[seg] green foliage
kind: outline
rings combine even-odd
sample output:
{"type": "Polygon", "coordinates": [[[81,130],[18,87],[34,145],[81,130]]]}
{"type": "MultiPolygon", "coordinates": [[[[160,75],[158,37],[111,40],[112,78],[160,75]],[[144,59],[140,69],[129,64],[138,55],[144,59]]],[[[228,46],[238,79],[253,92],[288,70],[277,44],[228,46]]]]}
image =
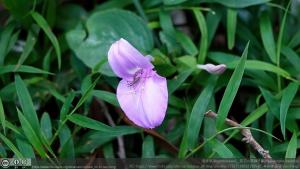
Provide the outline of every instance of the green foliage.
{"type": "Polygon", "coordinates": [[[296,158],[299,154],[299,142],[300,96],[298,91],[300,82],[300,23],[299,4],[292,1],[264,0],[123,0],[91,1],[25,0],[3,0],[3,7],[1,11],[0,44],[0,158],[13,157],[47,159],[54,164],[57,158],[71,159],[76,158],[91,158],[102,153],[105,158],[122,157],[117,152],[123,147],[127,157],[140,157],[145,158],[168,157],[186,158],[190,157],[211,158],[263,158],[253,147],[242,141],[241,129],[250,129],[255,140],[274,158],[296,158]],[[158,74],[167,78],[168,92],[169,97],[167,113],[162,124],[153,130],[139,128],[126,118],[118,102],[116,91],[120,79],[115,76],[108,63],[107,53],[111,44],[123,37],[145,55],[151,55],[153,64],[158,74]],[[225,64],[227,68],[224,73],[216,75],[198,69],[197,64],[225,64]],[[204,114],[210,110],[217,113],[216,118],[208,117],[204,114]],[[226,125],[226,118],[236,121],[238,126],[226,125]]]}

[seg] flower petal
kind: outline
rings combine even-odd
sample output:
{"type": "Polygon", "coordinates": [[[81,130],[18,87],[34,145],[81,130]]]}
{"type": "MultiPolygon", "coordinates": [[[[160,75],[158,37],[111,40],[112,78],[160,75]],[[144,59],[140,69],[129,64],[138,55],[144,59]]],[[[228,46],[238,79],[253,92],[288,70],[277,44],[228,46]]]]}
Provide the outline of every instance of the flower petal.
{"type": "Polygon", "coordinates": [[[142,79],[134,86],[128,85],[128,81],[123,79],[119,84],[117,90],[117,97],[120,105],[122,109],[126,115],[132,122],[141,127],[146,128],[154,128],[162,123],[165,116],[166,111],[168,102],[168,98],[167,83],[165,78],[160,76],[155,72],[151,70],[151,77],[147,77],[142,79]]]}
{"type": "Polygon", "coordinates": [[[201,69],[205,70],[210,73],[215,74],[222,74],[226,69],[226,65],[224,64],[216,65],[210,64],[206,64],[204,65],[200,64],[196,66],[200,69],[201,69]]]}
{"type": "Polygon", "coordinates": [[[130,79],[134,75],[137,70],[142,69],[151,69],[154,67],[153,66],[149,60],[149,59],[145,57],[135,48],[127,41],[123,39],[121,39],[112,44],[108,52],[108,60],[111,67],[115,74],[120,77],[126,79],[130,79]]]}

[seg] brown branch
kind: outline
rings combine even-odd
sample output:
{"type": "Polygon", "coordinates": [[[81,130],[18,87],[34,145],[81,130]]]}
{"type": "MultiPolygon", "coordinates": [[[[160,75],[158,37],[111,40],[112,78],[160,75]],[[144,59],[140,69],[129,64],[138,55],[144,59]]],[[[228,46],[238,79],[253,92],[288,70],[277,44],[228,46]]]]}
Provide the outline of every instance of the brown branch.
{"type": "MultiPolygon", "coordinates": [[[[272,159],[272,158],[269,153],[269,151],[264,149],[254,138],[251,133],[250,129],[246,128],[243,128],[239,130],[241,130],[241,134],[245,137],[241,140],[251,145],[263,158],[268,159],[272,159]]],[[[243,127],[240,124],[230,119],[226,118],[226,119],[225,123],[230,126],[235,127],[243,127]]],[[[213,118],[216,118],[217,116],[217,114],[216,113],[212,111],[209,111],[205,113],[205,116],[213,118]]]]}

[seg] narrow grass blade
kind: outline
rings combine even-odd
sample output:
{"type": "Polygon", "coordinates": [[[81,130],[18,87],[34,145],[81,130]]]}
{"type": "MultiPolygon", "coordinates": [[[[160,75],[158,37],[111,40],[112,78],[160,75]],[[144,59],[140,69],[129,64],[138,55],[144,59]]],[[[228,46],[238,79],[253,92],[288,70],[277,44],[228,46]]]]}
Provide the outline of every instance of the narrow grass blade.
{"type": "Polygon", "coordinates": [[[184,33],[180,31],[176,31],[176,38],[177,40],[185,51],[190,55],[193,56],[195,56],[198,52],[197,48],[189,36],[184,33]]]}
{"type": "Polygon", "coordinates": [[[22,158],[24,157],[21,153],[10,140],[11,139],[9,139],[0,133],[0,137],[1,139],[10,149],[11,150],[13,151],[17,158],[22,158]]]}
{"type": "Polygon", "coordinates": [[[260,33],[262,38],[263,44],[264,47],[270,59],[273,63],[276,63],[276,55],[275,42],[272,27],[271,21],[268,13],[266,12],[264,12],[260,18],[260,33]]]}
{"type": "Polygon", "coordinates": [[[204,114],[207,110],[207,108],[211,99],[213,95],[215,86],[217,81],[217,76],[212,76],[205,88],[204,88],[199,96],[196,101],[194,105],[188,121],[187,124],[186,130],[180,147],[180,157],[184,157],[184,156],[189,149],[191,149],[196,146],[198,139],[199,134],[204,116],[204,114]]]}
{"type": "Polygon", "coordinates": [[[234,47],[235,43],[235,38],[237,23],[237,10],[233,9],[229,9],[231,8],[227,9],[227,26],[226,24],[227,28],[226,27],[227,31],[227,40],[228,48],[231,49],[234,47]]]}
{"type": "Polygon", "coordinates": [[[72,101],[73,101],[75,97],[75,93],[74,92],[70,92],[67,97],[60,111],[60,121],[63,121],[66,117],[69,111],[72,106],[72,101]]]}
{"type": "Polygon", "coordinates": [[[34,29],[34,27],[32,27],[32,29],[28,31],[28,36],[27,34],[26,42],[24,48],[24,50],[21,55],[15,68],[16,71],[20,65],[22,65],[32,51],[37,41],[37,37],[36,36],[38,35],[39,29],[34,29]]]}
{"type": "Polygon", "coordinates": [[[283,135],[284,139],[285,139],[286,135],[285,137],[286,119],[287,113],[290,106],[298,90],[299,85],[296,83],[290,83],[287,87],[287,88],[283,90],[282,98],[280,106],[280,123],[281,131],[283,135]]]}
{"type": "Polygon", "coordinates": [[[111,104],[117,107],[119,107],[119,104],[115,94],[113,93],[101,90],[94,90],[93,93],[93,95],[101,100],[102,100],[111,104]]]}
{"type": "Polygon", "coordinates": [[[5,29],[1,32],[0,43],[0,65],[2,66],[3,64],[8,51],[9,45],[10,40],[13,33],[13,31],[15,27],[16,26],[12,23],[11,23],[7,25],[6,25],[5,29]]]}
{"type": "Polygon", "coordinates": [[[197,9],[193,9],[193,12],[196,18],[198,25],[200,29],[201,34],[200,45],[198,58],[198,62],[199,64],[203,64],[205,60],[207,54],[208,46],[208,34],[206,21],[204,16],[201,11],[197,9]]]}
{"type": "Polygon", "coordinates": [[[38,117],[36,112],[30,95],[28,89],[27,89],[25,84],[19,75],[16,75],[15,78],[15,82],[16,90],[21,106],[23,112],[25,117],[31,125],[35,132],[38,133],[40,132],[40,127],[38,117]]]}
{"type": "Polygon", "coordinates": [[[168,91],[169,95],[170,95],[179,88],[182,83],[192,74],[193,70],[187,70],[185,71],[184,71],[180,73],[179,74],[175,79],[169,80],[167,82],[168,87],[168,91]]]}
{"type": "Polygon", "coordinates": [[[4,111],[3,104],[1,98],[0,99],[0,120],[4,133],[5,136],[6,134],[6,123],[5,120],[6,122],[5,118],[6,119],[4,111]]]}
{"type": "Polygon", "coordinates": [[[297,148],[297,132],[294,132],[291,139],[289,143],[286,151],[285,158],[294,159],[296,158],[297,148]]]}
{"type": "Polygon", "coordinates": [[[58,61],[58,66],[60,70],[61,64],[61,52],[59,44],[57,39],[53,32],[52,32],[50,27],[47,22],[44,18],[43,16],[36,12],[32,12],[31,15],[35,21],[42,29],[48,37],[51,42],[53,45],[54,46],[58,61]]]}
{"type": "Polygon", "coordinates": [[[23,65],[18,65],[20,66],[14,65],[8,65],[4,66],[0,66],[0,74],[11,73],[17,73],[15,72],[25,73],[42,74],[52,74],[52,73],[36,68],[31,66],[23,65]]]}
{"type": "Polygon", "coordinates": [[[248,42],[245,48],[239,63],[233,73],[226,88],[222,99],[218,110],[218,114],[216,124],[218,130],[220,130],[224,123],[229,111],[237,92],[240,84],[241,82],[245,67],[246,60],[248,52],[249,42],[248,42]]]}
{"type": "Polygon", "coordinates": [[[39,139],[38,135],[35,132],[30,123],[21,112],[17,109],[18,113],[18,115],[21,125],[22,128],[26,137],[31,144],[34,148],[39,154],[42,158],[48,157],[41,142],[39,139]]]}

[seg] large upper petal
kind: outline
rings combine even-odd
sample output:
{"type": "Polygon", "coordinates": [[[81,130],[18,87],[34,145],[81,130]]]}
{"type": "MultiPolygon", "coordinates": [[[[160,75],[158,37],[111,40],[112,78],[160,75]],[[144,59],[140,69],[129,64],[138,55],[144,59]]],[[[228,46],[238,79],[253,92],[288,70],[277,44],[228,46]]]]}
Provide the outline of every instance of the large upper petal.
{"type": "Polygon", "coordinates": [[[121,39],[112,44],[108,52],[108,60],[111,67],[115,74],[120,77],[126,79],[130,79],[134,75],[137,70],[142,69],[150,69],[154,68],[150,61],[149,58],[145,57],[135,48],[127,41],[125,39],[121,39]]]}
{"type": "Polygon", "coordinates": [[[165,116],[168,102],[168,98],[167,83],[165,78],[158,75],[154,71],[150,71],[151,76],[140,79],[136,85],[129,85],[127,81],[123,79],[119,84],[117,90],[117,97],[121,108],[129,119],[134,123],[139,126],[145,128],[154,128],[162,123],[165,116]]]}

